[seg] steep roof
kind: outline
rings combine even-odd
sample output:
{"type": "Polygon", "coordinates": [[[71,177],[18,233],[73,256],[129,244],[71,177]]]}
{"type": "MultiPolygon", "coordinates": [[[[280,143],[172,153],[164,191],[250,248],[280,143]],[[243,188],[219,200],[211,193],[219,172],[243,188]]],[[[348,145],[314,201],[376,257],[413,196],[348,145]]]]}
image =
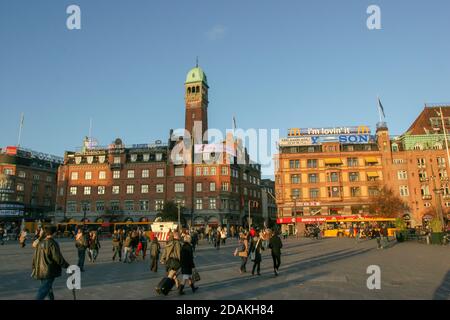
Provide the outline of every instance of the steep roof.
{"type": "Polygon", "coordinates": [[[440,116],[440,108],[442,108],[445,126],[447,130],[450,130],[450,105],[434,106],[436,105],[430,106],[426,106],[407,131],[406,134],[411,135],[441,134],[443,134],[441,117],[440,116]]]}

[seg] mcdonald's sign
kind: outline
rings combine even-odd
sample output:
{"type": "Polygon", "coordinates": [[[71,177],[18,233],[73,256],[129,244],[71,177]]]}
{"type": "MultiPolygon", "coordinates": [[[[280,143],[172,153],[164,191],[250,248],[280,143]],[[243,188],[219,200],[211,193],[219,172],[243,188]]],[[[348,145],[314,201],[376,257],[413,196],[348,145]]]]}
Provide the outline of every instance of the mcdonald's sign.
{"type": "Polygon", "coordinates": [[[357,134],[361,134],[363,135],[370,134],[370,128],[368,126],[362,125],[357,127],[357,134]]]}

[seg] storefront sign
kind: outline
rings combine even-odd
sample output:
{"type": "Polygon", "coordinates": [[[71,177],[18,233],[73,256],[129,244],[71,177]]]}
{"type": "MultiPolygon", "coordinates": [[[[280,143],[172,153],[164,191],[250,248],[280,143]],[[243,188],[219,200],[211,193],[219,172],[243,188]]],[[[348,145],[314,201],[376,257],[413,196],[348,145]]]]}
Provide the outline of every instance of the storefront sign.
{"type": "Polygon", "coordinates": [[[320,145],[324,143],[331,142],[337,142],[343,144],[366,144],[375,141],[375,137],[368,134],[351,134],[347,135],[343,135],[313,136],[293,138],[285,138],[280,140],[279,146],[283,147],[298,146],[309,146],[320,145]]]}
{"type": "MultiPolygon", "coordinates": [[[[395,218],[387,218],[367,216],[357,215],[343,215],[339,216],[305,216],[297,217],[297,223],[313,223],[334,222],[357,221],[367,222],[388,221],[395,221],[395,218]]],[[[278,224],[286,224],[295,223],[295,218],[289,217],[287,218],[278,218],[277,221],[278,224]]]]}
{"type": "Polygon", "coordinates": [[[323,135],[337,135],[360,134],[366,134],[364,135],[370,134],[370,128],[364,124],[359,126],[344,127],[322,128],[292,128],[288,129],[288,136],[291,137],[307,135],[314,135],[318,136],[323,135]]]}

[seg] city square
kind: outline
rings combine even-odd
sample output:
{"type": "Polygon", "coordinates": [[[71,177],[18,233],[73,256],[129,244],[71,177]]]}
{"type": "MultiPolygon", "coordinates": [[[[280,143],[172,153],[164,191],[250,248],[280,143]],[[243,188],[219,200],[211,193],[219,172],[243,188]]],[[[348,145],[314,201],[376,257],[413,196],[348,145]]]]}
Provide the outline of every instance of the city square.
{"type": "MultiPolygon", "coordinates": [[[[279,277],[274,277],[270,252],[263,253],[263,261],[261,267],[261,276],[252,276],[250,272],[239,274],[239,258],[232,256],[237,243],[236,239],[230,239],[218,250],[202,239],[195,253],[195,263],[202,279],[197,283],[199,290],[193,294],[190,289],[181,297],[174,288],[168,296],[158,295],[154,289],[165,273],[164,265],[160,265],[157,273],[150,272],[148,257],[143,262],[140,257],[131,264],[112,261],[111,240],[103,240],[98,260],[94,263],[86,262],[86,267],[81,279],[81,290],[76,290],[76,299],[83,300],[163,300],[167,299],[206,300],[241,300],[348,299],[354,300],[369,299],[381,300],[406,299],[423,299],[450,300],[450,255],[448,246],[432,246],[415,242],[397,243],[391,240],[389,248],[377,250],[375,240],[360,240],[357,244],[355,239],[300,239],[290,238],[284,241],[279,277]],[[381,289],[369,290],[366,283],[369,276],[366,269],[371,265],[379,265],[381,272],[381,289]]],[[[15,242],[0,247],[0,299],[34,299],[40,283],[30,277],[31,271],[32,249],[29,245],[22,249],[15,242]]],[[[65,286],[68,275],[64,274],[54,282],[55,300],[73,300],[73,293],[65,286]]],[[[60,244],[63,255],[70,264],[77,264],[76,249],[72,240],[62,239],[60,244]]],[[[252,263],[248,261],[247,271],[251,270],[252,263]]]]}

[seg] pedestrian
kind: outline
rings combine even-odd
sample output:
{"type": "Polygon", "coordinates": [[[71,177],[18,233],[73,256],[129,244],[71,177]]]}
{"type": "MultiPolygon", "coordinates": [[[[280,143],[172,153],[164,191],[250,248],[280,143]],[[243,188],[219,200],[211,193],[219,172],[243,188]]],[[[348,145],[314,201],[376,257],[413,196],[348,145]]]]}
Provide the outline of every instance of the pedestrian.
{"type": "Polygon", "coordinates": [[[28,233],[27,232],[25,228],[24,230],[22,230],[19,237],[19,241],[21,248],[24,248],[26,244],[26,241],[28,233]]]}
{"type": "Polygon", "coordinates": [[[148,245],[148,239],[146,234],[145,231],[142,231],[141,234],[140,241],[142,244],[143,259],[144,261],[146,256],[148,245]]]}
{"type": "Polygon", "coordinates": [[[60,277],[62,272],[62,268],[68,268],[69,264],[62,255],[58,243],[53,238],[54,233],[56,232],[56,226],[47,225],[45,228],[45,232],[41,230],[40,234],[33,244],[35,248],[32,265],[32,277],[42,282],[36,296],[36,300],[43,300],[48,296],[50,300],[54,300],[53,285],[55,278],[60,277]]]}
{"type": "Polygon", "coordinates": [[[227,234],[227,229],[225,226],[221,231],[220,237],[221,235],[222,244],[224,245],[226,244],[227,234]]]}
{"type": "Polygon", "coordinates": [[[161,258],[161,263],[166,265],[167,276],[175,281],[176,287],[179,288],[179,282],[177,277],[177,273],[181,266],[181,243],[179,240],[179,232],[175,232],[169,236],[169,240],[166,244],[164,251],[161,258]]]}
{"type": "Polygon", "coordinates": [[[77,234],[75,238],[75,245],[77,249],[78,253],[78,264],[77,264],[81,271],[84,272],[84,265],[85,261],[86,251],[88,247],[88,241],[86,232],[81,228],[79,228],[77,234]]]}
{"type": "Polygon", "coordinates": [[[114,262],[117,255],[119,258],[119,262],[121,262],[122,258],[122,248],[123,244],[119,230],[115,229],[113,234],[112,237],[113,252],[114,252],[112,259],[114,262]]]}
{"type": "Polygon", "coordinates": [[[132,256],[132,246],[131,231],[127,232],[123,246],[123,250],[125,251],[123,253],[124,257],[124,261],[122,262],[126,263],[128,262],[130,263],[132,262],[130,258],[130,253],[132,256]]]}
{"type": "Polygon", "coordinates": [[[151,271],[156,272],[157,272],[159,258],[160,252],[161,247],[156,236],[152,233],[151,236],[150,249],[151,267],[151,271]]]}
{"type": "Polygon", "coordinates": [[[376,238],[377,244],[377,249],[383,249],[381,242],[381,234],[379,229],[378,228],[374,228],[373,231],[373,237],[376,238]]]}
{"type": "Polygon", "coordinates": [[[238,255],[241,259],[240,273],[246,273],[246,266],[248,259],[249,246],[249,242],[247,238],[247,234],[243,231],[240,236],[241,247],[239,253],[238,251],[238,255]]]}
{"type": "Polygon", "coordinates": [[[100,243],[98,239],[97,232],[95,231],[91,231],[90,236],[89,245],[89,249],[88,253],[89,259],[92,263],[95,263],[96,259],[97,259],[100,247],[100,243]]]}
{"type": "Polygon", "coordinates": [[[279,275],[278,274],[278,272],[281,262],[281,249],[283,246],[282,242],[277,232],[274,232],[272,236],[269,241],[269,248],[271,248],[271,252],[273,261],[274,271],[275,276],[279,275]]]}
{"type": "Polygon", "coordinates": [[[184,239],[184,242],[180,252],[181,259],[180,259],[182,279],[182,283],[179,287],[179,293],[180,295],[184,294],[183,289],[188,282],[194,294],[198,287],[195,287],[192,277],[193,270],[195,267],[193,254],[193,250],[191,244],[191,237],[187,234],[184,239]]]}
{"type": "Polygon", "coordinates": [[[262,242],[258,232],[255,232],[255,236],[253,238],[250,246],[250,250],[252,259],[254,262],[252,270],[252,275],[254,275],[256,269],[257,275],[261,275],[260,272],[260,265],[262,258],[261,254],[261,250],[265,250],[262,246],[262,242]]]}
{"type": "Polygon", "coordinates": [[[192,247],[194,253],[197,245],[198,245],[199,237],[198,232],[195,230],[194,230],[191,237],[192,247]]]}
{"type": "Polygon", "coordinates": [[[5,231],[3,225],[0,225],[0,245],[4,245],[4,233],[5,231]]]}
{"type": "Polygon", "coordinates": [[[380,234],[381,242],[382,247],[385,248],[388,246],[388,240],[389,242],[388,235],[388,231],[386,225],[383,224],[380,230],[380,234]]]}

